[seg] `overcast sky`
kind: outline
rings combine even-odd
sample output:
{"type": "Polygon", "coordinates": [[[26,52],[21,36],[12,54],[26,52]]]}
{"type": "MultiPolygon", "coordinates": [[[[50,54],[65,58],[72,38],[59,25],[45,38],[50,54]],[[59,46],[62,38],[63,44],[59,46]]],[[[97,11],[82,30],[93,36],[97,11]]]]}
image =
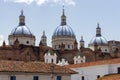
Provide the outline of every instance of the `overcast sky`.
{"type": "Polygon", "coordinates": [[[24,14],[26,17],[26,24],[30,29],[32,33],[36,36],[36,45],[38,45],[40,41],[43,31],[44,30],[45,30],[47,38],[47,42],[50,47],[51,45],[51,41],[52,35],[56,27],[60,25],[61,20],[60,18],[62,14],[62,7],[64,4],[65,8],[65,14],[67,17],[67,24],[70,25],[74,32],[76,36],[78,43],[79,43],[82,34],[86,45],[87,46],[91,39],[95,36],[97,24],[99,21],[100,26],[102,30],[102,36],[103,36],[108,40],[120,40],[120,0],[0,0],[0,44],[4,39],[8,44],[8,36],[14,28],[18,26],[19,21],[18,21],[21,10],[23,9],[24,13],[24,14]]]}

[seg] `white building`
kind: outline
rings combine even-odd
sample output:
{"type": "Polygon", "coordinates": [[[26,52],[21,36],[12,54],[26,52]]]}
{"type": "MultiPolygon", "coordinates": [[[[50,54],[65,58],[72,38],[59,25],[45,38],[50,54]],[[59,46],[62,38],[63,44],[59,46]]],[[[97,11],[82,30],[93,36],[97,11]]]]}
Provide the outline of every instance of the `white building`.
{"type": "Polygon", "coordinates": [[[66,68],[52,64],[48,64],[41,62],[31,62],[15,61],[0,61],[0,80],[71,80],[71,75],[77,73],[73,71],[67,68],[66,68]]]}
{"type": "Polygon", "coordinates": [[[44,58],[44,62],[47,63],[52,63],[56,64],[57,62],[57,57],[56,53],[54,53],[50,48],[49,50],[46,54],[45,52],[44,58]]]}
{"type": "Polygon", "coordinates": [[[71,76],[71,80],[96,80],[96,79],[101,77],[105,75],[117,73],[120,73],[120,58],[118,59],[104,60],[103,61],[89,62],[77,64],[70,65],[66,66],[66,67],[71,69],[79,73],[80,74],[75,74],[71,76]]]}

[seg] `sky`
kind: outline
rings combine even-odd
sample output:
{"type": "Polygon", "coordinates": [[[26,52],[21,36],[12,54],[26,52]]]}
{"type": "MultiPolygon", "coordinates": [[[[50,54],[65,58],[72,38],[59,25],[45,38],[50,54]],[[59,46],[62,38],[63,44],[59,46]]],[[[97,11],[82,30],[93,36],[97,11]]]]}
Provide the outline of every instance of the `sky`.
{"type": "Polygon", "coordinates": [[[0,0],[0,44],[5,40],[6,43],[8,43],[8,36],[14,28],[18,26],[19,20],[19,16],[22,9],[26,18],[26,23],[27,27],[29,27],[31,31],[36,37],[36,45],[38,45],[40,41],[44,29],[47,37],[47,42],[48,46],[51,46],[52,36],[54,31],[56,27],[60,25],[63,5],[65,6],[65,14],[67,17],[67,23],[73,30],[76,36],[78,44],[82,35],[83,37],[85,42],[85,46],[87,47],[91,39],[95,36],[96,32],[97,23],[99,23],[102,31],[102,36],[106,38],[106,40],[115,40],[120,41],[120,0],[0,0]]]}

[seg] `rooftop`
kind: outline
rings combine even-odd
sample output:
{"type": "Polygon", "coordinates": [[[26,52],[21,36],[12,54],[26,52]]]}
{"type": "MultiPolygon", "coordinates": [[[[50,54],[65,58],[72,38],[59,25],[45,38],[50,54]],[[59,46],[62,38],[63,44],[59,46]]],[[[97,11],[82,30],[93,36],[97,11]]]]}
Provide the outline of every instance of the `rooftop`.
{"type": "Polygon", "coordinates": [[[77,72],[70,70],[70,69],[55,65],[56,64],[49,64],[41,62],[38,62],[34,61],[36,62],[31,62],[17,61],[0,61],[0,72],[22,72],[37,73],[42,73],[46,74],[51,73],[51,66],[54,66],[54,74],[74,74],[77,72]]]}
{"type": "Polygon", "coordinates": [[[74,64],[65,66],[65,67],[70,68],[75,68],[86,67],[99,65],[112,64],[114,64],[119,63],[120,65],[120,58],[118,58],[116,59],[104,60],[91,62],[82,63],[78,64],[74,64]]]}
{"type": "Polygon", "coordinates": [[[104,76],[96,80],[120,80],[120,74],[112,74],[114,75],[110,75],[104,76]]]}

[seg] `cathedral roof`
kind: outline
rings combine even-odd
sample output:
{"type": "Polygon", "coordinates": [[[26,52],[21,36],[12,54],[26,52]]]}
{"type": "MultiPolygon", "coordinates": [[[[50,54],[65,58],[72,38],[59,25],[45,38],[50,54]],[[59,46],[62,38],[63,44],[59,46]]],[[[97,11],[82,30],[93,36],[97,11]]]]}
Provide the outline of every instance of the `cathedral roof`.
{"type": "Polygon", "coordinates": [[[22,10],[20,15],[19,18],[19,25],[12,30],[10,35],[33,35],[30,30],[25,24],[25,17],[23,13],[23,10],[22,10]]]}
{"type": "Polygon", "coordinates": [[[93,44],[97,43],[97,45],[107,45],[108,43],[106,39],[104,37],[100,36],[97,36],[93,38],[92,39],[89,44],[90,45],[95,45],[93,44]]]}
{"type": "Polygon", "coordinates": [[[25,26],[18,26],[12,30],[11,34],[9,35],[33,35],[28,27],[24,25],[25,26]]]}
{"type": "Polygon", "coordinates": [[[101,28],[99,26],[99,22],[98,25],[96,29],[96,36],[92,38],[92,39],[89,44],[90,47],[91,45],[94,46],[95,44],[100,45],[107,45],[108,43],[106,39],[101,35],[101,28]]]}
{"type": "Polygon", "coordinates": [[[64,8],[63,10],[63,13],[61,17],[61,22],[60,26],[58,26],[55,30],[53,34],[53,37],[75,37],[75,35],[72,29],[69,25],[67,25],[66,21],[66,17],[64,12],[64,8]]]}
{"type": "Polygon", "coordinates": [[[55,30],[53,34],[54,37],[60,37],[64,36],[75,37],[75,35],[71,27],[67,25],[61,25],[59,26],[55,29],[55,30]]]}
{"type": "Polygon", "coordinates": [[[120,58],[117,58],[117,59],[103,60],[91,62],[82,63],[78,64],[74,64],[65,66],[65,67],[70,68],[74,68],[87,67],[93,66],[102,65],[115,64],[120,64],[120,58]]]}

